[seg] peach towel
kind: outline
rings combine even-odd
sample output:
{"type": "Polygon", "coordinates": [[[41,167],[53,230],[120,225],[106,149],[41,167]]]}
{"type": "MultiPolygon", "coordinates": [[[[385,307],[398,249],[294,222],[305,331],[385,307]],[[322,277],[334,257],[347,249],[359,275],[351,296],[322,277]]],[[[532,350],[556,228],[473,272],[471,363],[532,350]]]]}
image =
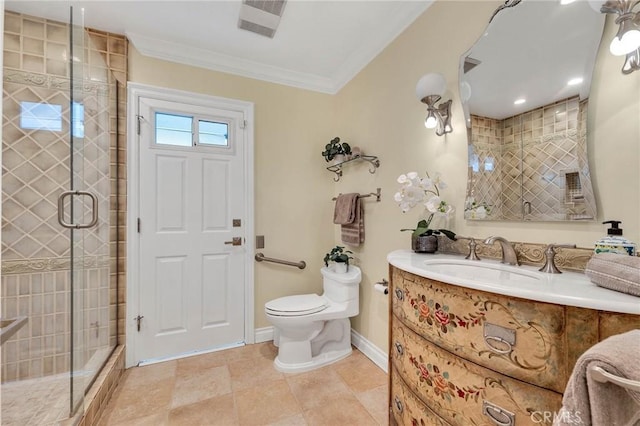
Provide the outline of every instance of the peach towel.
{"type": "Polygon", "coordinates": [[[360,198],[356,198],[355,218],[352,223],[341,225],[341,238],[343,243],[353,246],[358,246],[364,242],[365,235],[364,228],[364,213],[362,200],[360,198]]]}
{"type": "Polygon", "coordinates": [[[640,257],[609,253],[601,253],[593,255],[587,264],[585,269],[585,273],[596,285],[613,290],[626,293],[640,297],[640,257]]]}
{"type": "Polygon", "coordinates": [[[563,406],[554,421],[554,426],[580,425],[585,426],[637,426],[640,422],[640,393],[622,387],[610,382],[601,383],[591,378],[588,369],[593,366],[598,366],[616,376],[640,382],[640,330],[633,330],[628,332],[610,337],[596,344],[579,357],[568,383],[563,396],[563,406]]]}

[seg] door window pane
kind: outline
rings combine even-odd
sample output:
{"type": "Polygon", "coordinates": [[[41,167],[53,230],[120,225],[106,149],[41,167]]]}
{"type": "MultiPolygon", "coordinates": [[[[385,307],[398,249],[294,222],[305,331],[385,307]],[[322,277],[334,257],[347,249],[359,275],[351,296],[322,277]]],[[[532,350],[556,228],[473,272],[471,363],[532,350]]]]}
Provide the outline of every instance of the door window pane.
{"type": "Polygon", "coordinates": [[[179,146],[192,146],[192,124],[193,118],[188,116],[184,116],[160,113],[155,113],[156,141],[155,139],[156,144],[161,144],[179,146]]]}
{"type": "Polygon", "coordinates": [[[228,146],[228,124],[226,123],[199,120],[199,142],[201,145],[205,145],[228,146]]]}

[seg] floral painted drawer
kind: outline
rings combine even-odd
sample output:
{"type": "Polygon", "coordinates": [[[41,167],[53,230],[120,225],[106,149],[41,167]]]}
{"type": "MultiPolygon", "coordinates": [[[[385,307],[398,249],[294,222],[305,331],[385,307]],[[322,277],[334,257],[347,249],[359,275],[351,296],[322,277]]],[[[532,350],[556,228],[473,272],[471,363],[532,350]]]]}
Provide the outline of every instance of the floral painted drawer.
{"type": "MultiPolygon", "coordinates": [[[[565,310],[562,306],[525,300],[451,285],[392,268],[392,311],[407,327],[443,348],[483,366],[513,377],[559,392],[563,392],[571,370],[564,358],[567,350],[565,310]]],[[[571,336],[574,341],[572,350],[581,353],[589,346],[583,347],[579,336],[571,336]]]]}
{"type": "Polygon", "coordinates": [[[507,425],[514,426],[544,424],[544,413],[558,412],[562,404],[562,395],[558,393],[519,381],[482,367],[458,357],[425,340],[396,319],[392,319],[392,333],[390,353],[392,369],[405,382],[407,386],[424,404],[450,424],[462,426],[477,425],[507,425]]]}
{"type": "Polygon", "coordinates": [[[443,420],[426,406],[421,400],[416,397],[395,371],[391,382],[391,405],[390,409],[391,413],[391,419],[390,424],[412,426],[449,426],[449,424],[443,420]]]}

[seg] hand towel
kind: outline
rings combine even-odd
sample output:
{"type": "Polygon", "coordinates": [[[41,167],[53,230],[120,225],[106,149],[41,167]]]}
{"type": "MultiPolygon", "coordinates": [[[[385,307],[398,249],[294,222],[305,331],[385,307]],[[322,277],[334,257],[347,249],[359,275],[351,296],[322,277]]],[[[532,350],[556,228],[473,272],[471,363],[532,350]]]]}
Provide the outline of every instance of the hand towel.
{"type": "Polygon", "coordinates": [[[594,254],[587,264],[585,270],[585,274],[590,278],[592,282],[599,286],[637,296],[640,296],[640,257],[609,253],[594,254]]]}
{"type": "Polygon", "coordinates": [[[364,242],[365,235],[364,230],[364,213],[363,204],[360,198],[356,198],[356,206],[355,210],[356,214],[353,222],[349,224],[343,224],[341,227],[341,238],[343,243],[353,246],[358,246],[364,242]]]}
{"type": "Polygon", "coordinates": [[[562,408],[554,420],[554,426],[577,425],[592,426],[636,426],[640,420],[640,394],[627,389],[610,382],[602,383],[594,380],[588,373],[590,367],[599,366],[606,371],[620,377],[640,382],[640,330],[633,330],[628,332],[609,337],[595,345],[582,354],[577,361],[564,393],[562,408]]]}
{"type": "Polygon", "coordinates": [[[338,195],[335,205],[334,216],[334,224],[350,224],[354,222],[356,215],[356,203],[358,199],[359,193],[349,193],[347,194],[342,194],[338,195]]]}

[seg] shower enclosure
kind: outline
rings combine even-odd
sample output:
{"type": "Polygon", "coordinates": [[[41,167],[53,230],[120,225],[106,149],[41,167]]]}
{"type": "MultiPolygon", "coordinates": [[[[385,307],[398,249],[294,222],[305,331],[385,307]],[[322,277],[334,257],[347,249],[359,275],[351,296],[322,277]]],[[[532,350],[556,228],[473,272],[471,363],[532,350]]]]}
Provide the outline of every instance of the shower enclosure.
{"type": "Polygon", "coordinates": [[[1,425],[38,425],[57,424],[68,419],[71,425],[77,422],[84,410],[84,396],[117,343],[117,229],[116,222],[117,185],[114,177],[117,151],[117,83],[105,62],[99,46],[94,45],[84,28],[81,10],[67,9],[68,24],[11,12],[7,5],[4,30],[2,173],[2,262],[0,315],[2,319],[1,376],[1,425]]]}

